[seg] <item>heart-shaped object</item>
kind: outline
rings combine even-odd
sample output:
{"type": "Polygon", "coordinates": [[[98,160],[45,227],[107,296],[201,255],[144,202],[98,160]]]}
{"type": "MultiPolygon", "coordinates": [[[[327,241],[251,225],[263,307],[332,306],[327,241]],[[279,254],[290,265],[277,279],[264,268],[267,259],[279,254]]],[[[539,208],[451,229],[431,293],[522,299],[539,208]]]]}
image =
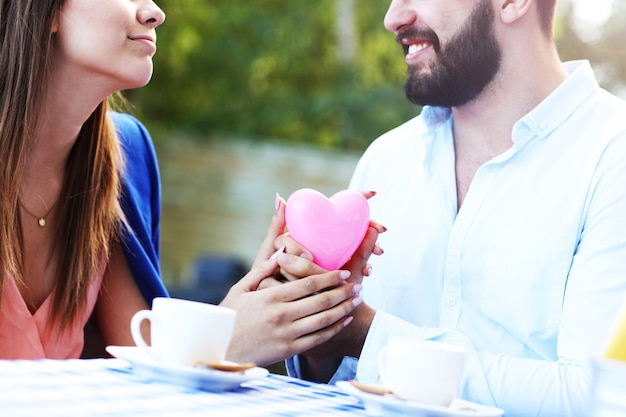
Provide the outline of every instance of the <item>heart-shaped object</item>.
{"type": "Polygon", "coordinates": [[[361,243],[367,231],[369,224],[369,206],[365,197],[360,192],[348,190],[340,191],[329,198],[315,190],[306,188],[295,191],[288,199],[285,212],[287,228],[292,238],[312,253],[316,264],[328,270],[336,270],[347,262],[361,243]]]}

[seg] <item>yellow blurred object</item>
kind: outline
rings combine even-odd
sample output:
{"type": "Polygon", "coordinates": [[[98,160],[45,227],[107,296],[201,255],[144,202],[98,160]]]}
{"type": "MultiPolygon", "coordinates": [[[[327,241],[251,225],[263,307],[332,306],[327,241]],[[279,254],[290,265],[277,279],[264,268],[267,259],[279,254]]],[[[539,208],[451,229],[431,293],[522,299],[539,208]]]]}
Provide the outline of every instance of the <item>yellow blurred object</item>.
{"type": "Polygon", "coordinates": [[[626,361],[626,303],[620,313],[616,322],[606,350],[604,356],[608,358],[622,361],[626,361]]]}

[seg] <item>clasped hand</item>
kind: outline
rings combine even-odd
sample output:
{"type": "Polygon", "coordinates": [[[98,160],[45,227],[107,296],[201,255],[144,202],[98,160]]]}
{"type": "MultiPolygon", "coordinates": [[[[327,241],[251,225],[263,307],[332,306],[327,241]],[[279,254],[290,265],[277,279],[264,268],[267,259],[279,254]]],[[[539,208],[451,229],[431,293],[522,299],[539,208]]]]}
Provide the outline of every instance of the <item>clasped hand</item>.
{"type": "MultiPolygon", "coordinates": [[[[277,208],[250,272],[231,288],[221,305],[235,309],[238,313],[232,341],[227,356],[229,360],[254,362],[262,366],[277,362],[302,352],[308,351],[325,343],[344,329],[352,320],[350,313],[363,302],[359,296],[363,277],[369,274],[370,269],[367,262],[371,254],[382,254],[376,242],[378,234],[386,231],[384,227],[372,221],[363,242],[343,269],[335,271],[327,271],[312,263],[312,255],[285,233],[285,202],[277,196],[277,208]]],[[[374,193],[364,193],[369,199],[374,193]]]]}

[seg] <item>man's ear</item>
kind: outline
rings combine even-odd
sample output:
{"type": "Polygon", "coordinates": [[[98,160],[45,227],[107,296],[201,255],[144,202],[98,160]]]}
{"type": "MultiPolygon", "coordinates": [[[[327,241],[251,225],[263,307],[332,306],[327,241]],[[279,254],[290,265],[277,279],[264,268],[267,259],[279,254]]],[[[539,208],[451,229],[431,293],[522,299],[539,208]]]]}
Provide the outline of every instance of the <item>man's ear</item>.
{"type": "Polygon", "coordinates": [[[500,0],[500,18],[503,23],[508,24],[512,23],[527,14],[531,7],[536,7],[536,1],[545,1],[543,0],[500,0]]]}

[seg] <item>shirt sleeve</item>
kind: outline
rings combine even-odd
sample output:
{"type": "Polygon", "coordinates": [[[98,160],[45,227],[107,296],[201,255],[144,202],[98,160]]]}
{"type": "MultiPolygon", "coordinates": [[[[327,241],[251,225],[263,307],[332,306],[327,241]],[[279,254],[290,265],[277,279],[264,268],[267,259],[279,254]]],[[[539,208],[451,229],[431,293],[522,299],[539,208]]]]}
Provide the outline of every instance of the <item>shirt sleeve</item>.
{"type": "Polygon", "coordinates": [[[167,291],[161,279],[159,259],[160,251],[161,186],[157,159],[155,150],[150,136],[144,125],[131,115],[111,112],[111,116],[114,123],[123,149],[125,160],[125,168],[122,180],[120,203],[127,221],[122,238],[123,249],[130,269],[142,294],[150,306],[153,298],[167,296],[167,291]]]}
{"type": "MultiPolygon", "coordinates": [[[[526,339],[520,340],[512,327],[477,316],[446,327],[435,320],[419,325],[410,321],[416,315],[411,313],[419,294],[404,290],[405,298],[400,300],[397,283],[399,276],[412,270],[406,259],[395,262],[394,270],[402,266],[391,282],[375,286],[376,294],[363,292],[364,301],[370,303],[369,295],[380,301],[385,296],[393,299],[394,314],[386,313],[379,309],[370,328],[353,378],[366,383],[380,383],[377,367],[378,355],[389,337],[394,336],[436,340],[465,347],[469,353],[464,382],[458,396],[467,400],[504,409],[507,416],[576,416],[589,415],[593,372],[592,361],[603,353],[626,294],[626,181],[622,132],[606,140],[596,161],[581,185],[585,190],[577,200],[561,198],[542,202],[556,206],[579,222],[569,226],[576,228],[577,237],[572,240],[563,275],[551,277],[550,268],[542,268],[544,282],[528,275],[528,293],[519,294],[505,284],[489,289],[489,303],[501,312],[522,311],[514,320],[529,331],[526,339]],[[553,324],[546,315],[546,311],[555,311],[558,316],[555,329],[544,330],[553,324]],[[564,280],[563,286],[551,286],[551,281],[564,280]],[[506,350],[506,343],[517,348],[506,350]],[[547,290],[559,289],[545,296],[547,290]],[[512,307],[511,300],[519,304],[512,307]],[[399,318],[404,313],[406,320],[399,318]]],[[[393,160],[378,149],[366,154],[356,171],[350,188],[380,190],[372,176],[394,169],[386,161],[393,160]],[[369,165],[368,157],[381,165],[369,165]]],[[[389,255],[414,241],[382,243],[389,255]]],[[[438,293],[420,287],[421,292],[439,303],[438,293]]],[[[553,265],[556,259],[548,246],[545,266],[553,265]]],[[[345,360],[333,379],[340,378],[349,365],[345,360]]],[[[478,308],[485,309],[484,299],[473,300],[478,308]]],[[[381,272],[375,264],[374,271],[381,272]]],[[[537,244],[530,239],[529,245],[537,244]]]]}
{"type": "Polygon", "coordinates": [[[588,415],[592,380],[592,360],[603,352],[615,322],[606,317],[617,317],[626,293],[626,273],[624,261],[626,255],[626,202],[626,167],[600,178],[595,195],[588,207],[582,235],[573,259],[563,300],[562,315],[556,347],[556,360],[550,358],[540,359],[499,354],[497,350],[477,349],[460,330],[419,327],[379,310],[368,333],[357,368],[356,379],[370,383],[380,383],[377,367],[377,354],[391,335],[436,340],[465,347],[469,353],[463,386],[459,395],[464,399],[504,409],[507,415],[524,416],[539,416],[550,415],[569,416],[588,415]]]}

